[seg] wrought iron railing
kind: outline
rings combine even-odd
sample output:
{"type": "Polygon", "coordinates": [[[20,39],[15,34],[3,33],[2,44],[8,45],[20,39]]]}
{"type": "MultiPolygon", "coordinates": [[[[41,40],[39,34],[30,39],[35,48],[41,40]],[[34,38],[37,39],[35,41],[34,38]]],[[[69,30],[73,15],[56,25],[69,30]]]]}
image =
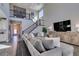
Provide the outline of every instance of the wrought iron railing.
{"type": "Polygon", "coordinates": [[[28,34],[32,32],[37,26],[39,26],[38,22],[40,21],[36,21],[36,22],[24,30],[22,33],[28,33],[28,34]]]}

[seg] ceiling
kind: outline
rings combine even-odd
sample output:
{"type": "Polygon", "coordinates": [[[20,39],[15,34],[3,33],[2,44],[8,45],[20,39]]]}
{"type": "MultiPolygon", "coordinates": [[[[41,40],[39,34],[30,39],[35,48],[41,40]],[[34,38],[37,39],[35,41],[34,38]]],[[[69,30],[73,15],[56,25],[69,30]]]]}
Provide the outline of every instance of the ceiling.
{"type": "Polygon", "coordinates": [[[39,11],[42,7],[43,9],[44,4],[40,3],[14,3],[12,4],[20,7],[21,7],[32,10],[39,11]]]}

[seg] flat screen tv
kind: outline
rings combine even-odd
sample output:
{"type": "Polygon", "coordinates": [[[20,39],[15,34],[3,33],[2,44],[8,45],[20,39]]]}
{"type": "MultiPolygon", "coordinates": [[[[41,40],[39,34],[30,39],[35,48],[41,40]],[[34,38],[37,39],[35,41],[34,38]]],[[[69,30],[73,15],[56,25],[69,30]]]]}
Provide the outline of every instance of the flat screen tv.
{"type": "Polygon", "coordinates": [[[54,26],[54,31],[64,32],[69,31],[71,31],[71,21],[70,20],[66,20],[66,21],[57,22],[53,24],[54,26]]]}

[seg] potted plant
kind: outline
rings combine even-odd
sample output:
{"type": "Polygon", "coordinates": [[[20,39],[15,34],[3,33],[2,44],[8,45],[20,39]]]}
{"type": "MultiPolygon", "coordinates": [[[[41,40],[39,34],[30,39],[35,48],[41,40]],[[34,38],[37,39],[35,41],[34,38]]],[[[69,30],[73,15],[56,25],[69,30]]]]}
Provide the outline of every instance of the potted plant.
{"type": "Polygon", "coordinates": [[[47,30],[45,26],[44,28],[43,26],[42,31],[44,34],[44,36],[46,36],[47,30]]]}

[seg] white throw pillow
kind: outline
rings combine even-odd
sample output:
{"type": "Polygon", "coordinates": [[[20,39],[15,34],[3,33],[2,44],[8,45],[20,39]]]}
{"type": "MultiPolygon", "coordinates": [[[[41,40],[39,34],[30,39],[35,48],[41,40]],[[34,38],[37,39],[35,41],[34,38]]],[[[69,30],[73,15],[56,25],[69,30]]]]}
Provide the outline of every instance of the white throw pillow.
{"type": "Polygon", "coordinates": [[[35,37],[32,32],[31,34],[30,32],[29,36],[30,38],[35,37]]]}
{"type": "Polygon", "coordinates": [[[25,35],[23,36],[28,37],[28,34],[26,33],[23,34],[25,35]]]}
{"type": "Polygon", "coordinates": [[[39,32],[38,35],[39,37],[43,37],[44,35],[44,33],[43,32],[39,32]]]}
{"type": "Polygon", "coordinates": [[[53,40],[53,45],[56,47],[60,47],[60,37],[56,37],[52,38],[45,37],[45,40],[53,40]]]}

